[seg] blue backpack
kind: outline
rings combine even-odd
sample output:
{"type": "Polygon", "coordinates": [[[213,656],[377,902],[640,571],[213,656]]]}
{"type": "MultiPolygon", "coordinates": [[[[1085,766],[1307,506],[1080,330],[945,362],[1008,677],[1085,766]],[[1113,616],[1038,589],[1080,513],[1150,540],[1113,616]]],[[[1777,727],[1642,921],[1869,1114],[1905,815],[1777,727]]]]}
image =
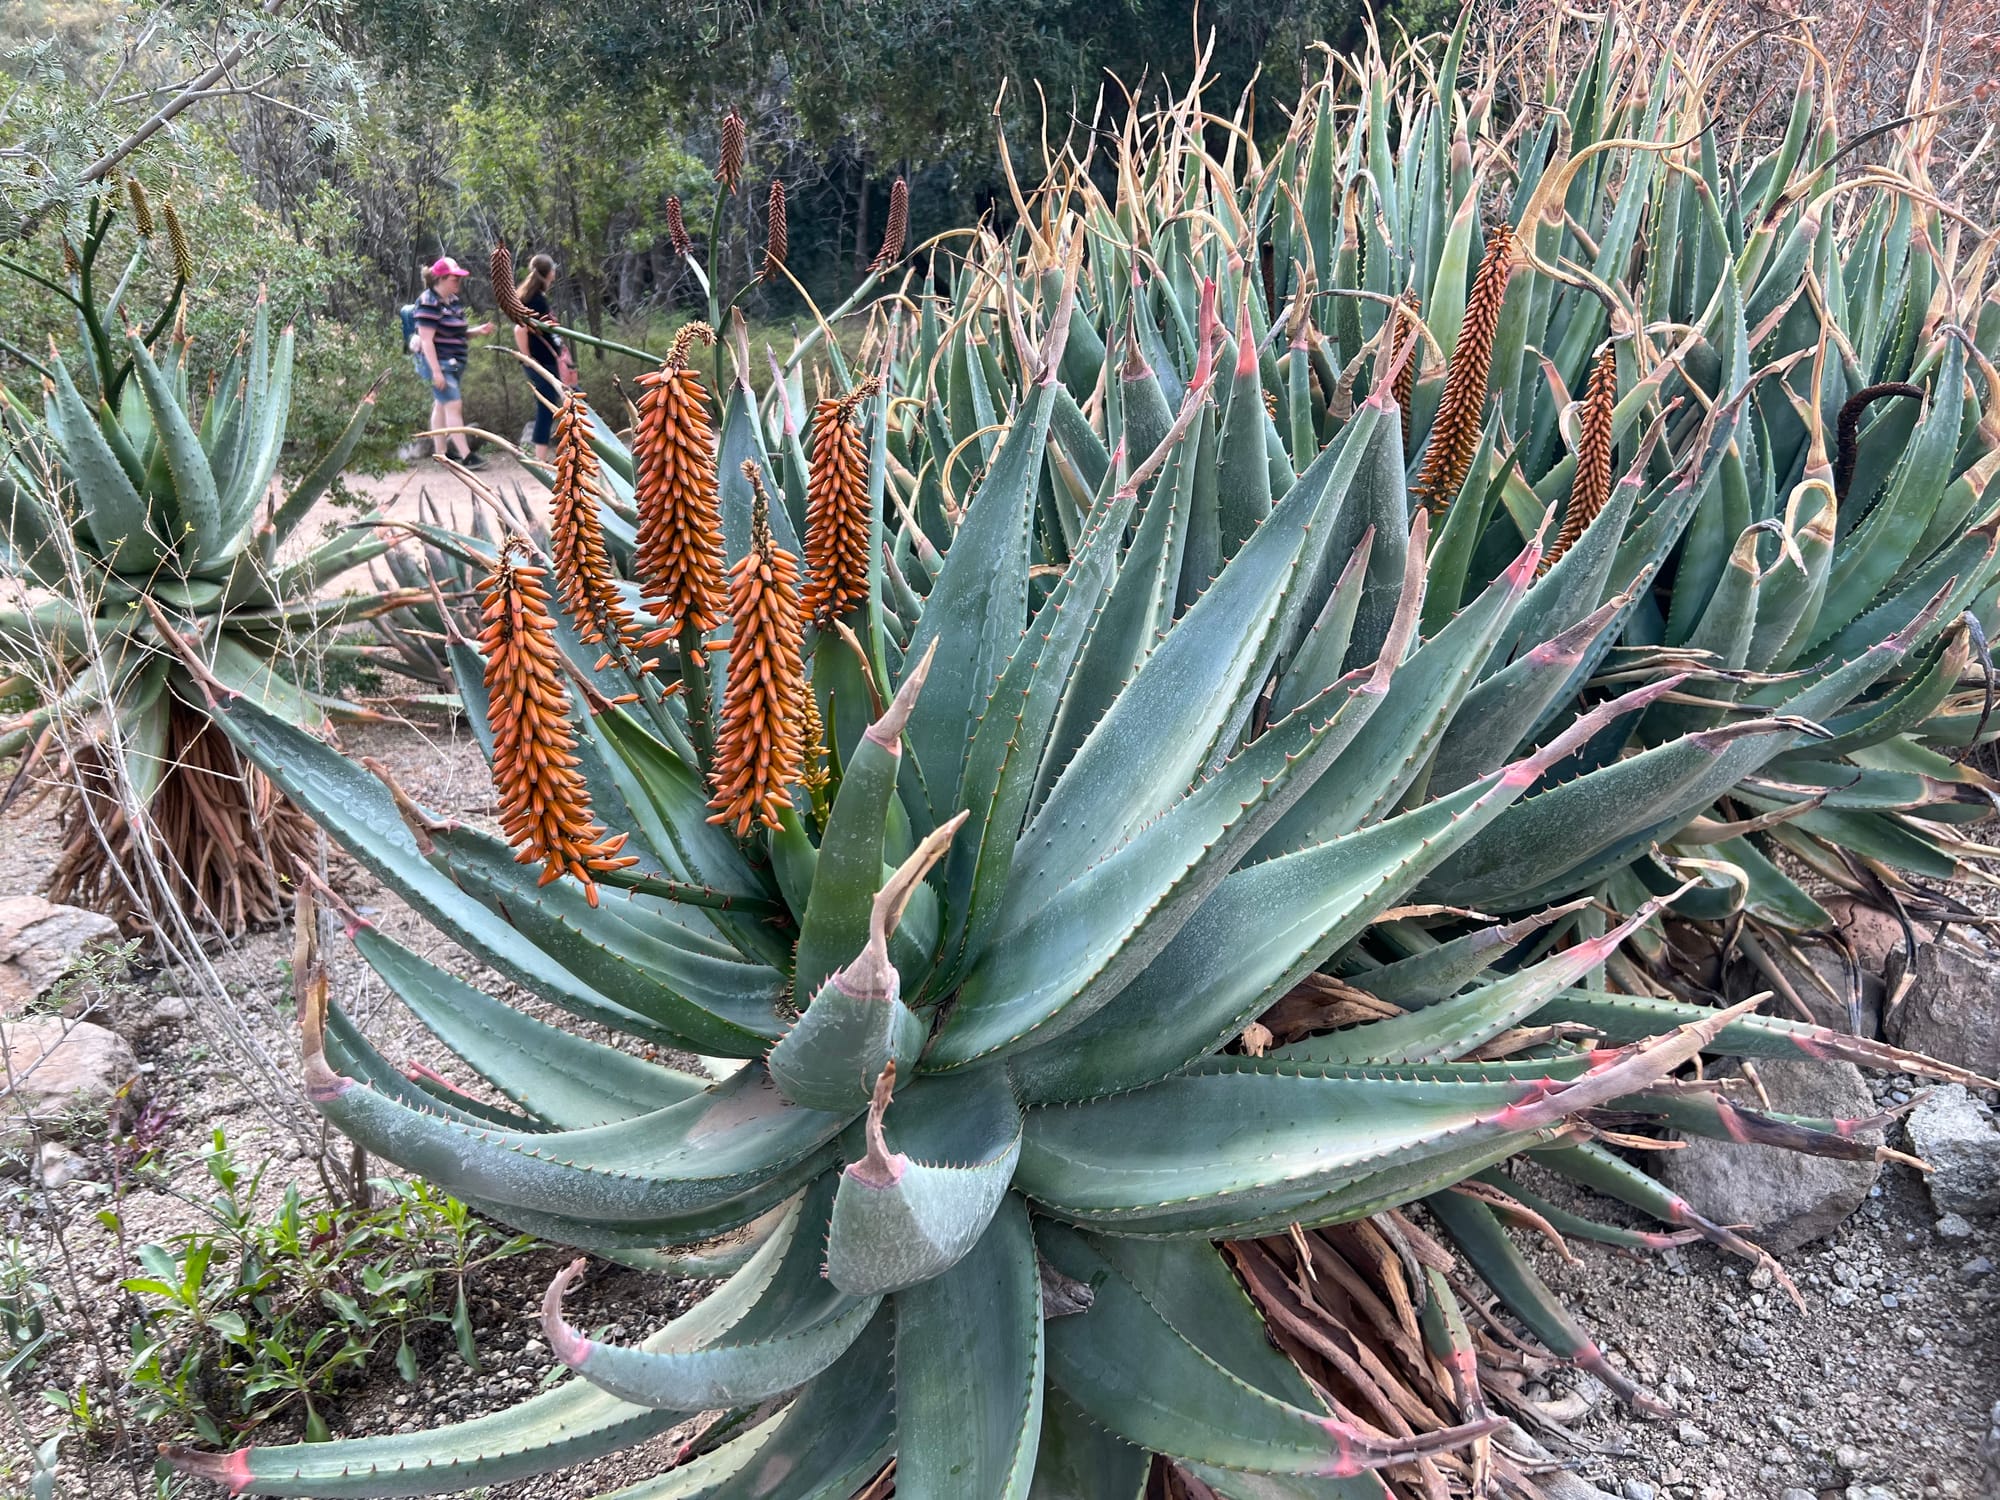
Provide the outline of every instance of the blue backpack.
{"type": "Polygon", "coordinates": [[[414,352],[417,347],[417,334],[416,303],[404,304],[399,310],[403,339],[407,351],[414,352]]]}

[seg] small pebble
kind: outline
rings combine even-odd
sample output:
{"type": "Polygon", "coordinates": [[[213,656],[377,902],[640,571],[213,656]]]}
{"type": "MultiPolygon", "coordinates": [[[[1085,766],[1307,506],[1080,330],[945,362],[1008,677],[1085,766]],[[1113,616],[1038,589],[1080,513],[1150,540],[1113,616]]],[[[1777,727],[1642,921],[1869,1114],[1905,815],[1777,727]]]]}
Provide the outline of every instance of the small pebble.
{"type": "Polygon", "coordinates": [[[1937,1220],[1935,1226],[1936,1233],[1947,1240],[1962,1241],[1972,1237],[1973,1227],[1965,1217],[1956,1213],[1948,1213],[1937,1220]]]}
{"type": "Polygon", "coordinates": [[[1675,1428],[1677,1440],[1687,1447],[1705,1447],[1710,1441],[1708,1434],[1700,1427],[1689,1421],[1680,1421],[1675,1428]]]}

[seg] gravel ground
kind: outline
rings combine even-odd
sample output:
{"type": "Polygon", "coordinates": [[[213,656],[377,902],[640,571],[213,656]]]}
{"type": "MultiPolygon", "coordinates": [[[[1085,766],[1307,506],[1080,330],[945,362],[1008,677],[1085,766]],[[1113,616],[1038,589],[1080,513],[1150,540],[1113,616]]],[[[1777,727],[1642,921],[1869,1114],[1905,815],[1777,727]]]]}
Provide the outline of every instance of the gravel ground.
{"type": "MultiPolygon", "coordinates": [[[[1590,1324],[1610,1356],[1673,1406],[1673,1418],[1642,1420],[1608,1399],[1592,1379],[1560,1371],[1545,1379],[1576,1436],[1574,1468],[1621,1500],[1920,1500],[1935,1496],[1981,1497],[1978,1450],[2000,1395],[2000,1323],[1994,1315],[2000,1245],[1990,1224],[1946,1239],[1915,1173],[1892,1162],[1871,1201],[1831,1239],[1786,1258],[1808,1304],[1802,1316],[1763,1273],[1700,1246],[1641,1260],[1578,1244],[1573,1266],[1542,1245],[1531,1247],[1539,1268],[1590,1324]]],[[[173,1168],[165,1183],[131,1189],[120,1206],[130,1243],[188,1228],[194,1212],[183,1199],[207,1188],[198,1155],[215,1125],[225,1126],[239,1161],[297,1162],[271,1174],[311,1181],[297,1137],[265,1114],[240,1062],[197,1007],[187,1020],[149,992],[120,998],[101,1019],[133,1036],[153,1099],[172,1113],[160,1147],[173,1168]]],[[[344,1394],[329,1417],[341,1432],[414,1430],[508,1405],[530,1392],[551,1368],[535,1319],[542,1291],[567,1254],[549,1248],[488,1268],[470,1287],[484,1369],[471,1375],[440,1338],[412,1387],[386,1374],[344,1394]]],[[[34,1255],[58,1262],[50,1215],[59,1219],[74,1283],[99,1315],[117,1323],[118,1244],[93,1217],[109,1198],[101,1184],[77,1183],[49,1195],[23,1188],[0,1192],[0,1235],[19,1235],[34,1255]]],[[[347,730],[345,748],[381,758],[412,793],[435,811],[490,826],[494,808],[482,761],[464,731],[403,725],[347,730]]],[[[245,1027],[288,1069],[297,1057],[290,1002],[281,985],[288,939],[265,932],[213,957],[245,1027]]],[[[571,1297],[574,1320],[635,1338],[689,1305],[696,1288],[600,1265],[571,1297]]],[[[335,994],[391,1059],[419,1058],[452,1076],[451,1060],[339,942],[330,956],[335,994]]],[[[435,962],[510,994],[357,868],[336,864],[336,883],[369,920],[435,962]]],[[[655,1473],[678,1439],[675,1435],[567,1475],[490,1490],[493,1500],[573,1500],[655,1473]]],[[[79,1456],[65,1459],[65,1497],[150,1496],[146,1459],[99,1453],[85,1475],[79,1456]]],[[[36,889],[54,851],[44,816],[0,822],[0,859],[19,889],[36,889]]],[[[118,1355],[76,1337],[63,1346],[29,1385],[111,1380],[118,1355]]],[[[0,1495],[25,1472],[17,1430],[0,1420],[0,1495]]],[[[28,1392],[15,1408],[40,1432],[53,1425],[28,1392]]],[[[1873,1079],[1885,1103],[1915,1086],[1908,1078],[1873,1079]]],[[[84,1147],[105,1176],[106,1147],[84,1147]]]]}

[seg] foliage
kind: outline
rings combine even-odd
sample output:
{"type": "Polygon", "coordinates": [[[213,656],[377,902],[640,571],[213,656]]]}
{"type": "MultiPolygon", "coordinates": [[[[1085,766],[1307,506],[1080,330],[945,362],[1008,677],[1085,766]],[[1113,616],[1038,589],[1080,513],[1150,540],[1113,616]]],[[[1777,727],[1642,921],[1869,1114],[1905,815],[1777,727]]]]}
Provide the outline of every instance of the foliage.
{"type": "Polygon", "coordinates": [[[138,1306],[129,1379],[137,1393],[135,1415],[167,1436],[197,1435],[216,1444],[281,1417],[301,1418],[308,1441],[330,1436],[323,1406],[341,1388],[386,1363],[414,1384],[428,1331],[447,1331],[463,1363],[478,1369],[467,1287],[471,1274],[533,1247],[528,1236],[501,1237],[456,1201],[419,1182],[385,1179],[372,1184],[385,1200],[377,1207],[362,1207],[303,1196],[296,1182],[287,1183],[275,1213],[260,1212],[256,1202],[270,1163],[245,1177],[218,1127],[204,1161],[217,1193],[200,1206],[209,1226],[136,1249],[142,1274],[120,1282],[138,1306]]]}
{"type": "Polygon", "coordinates": [[[1018,228],[879,307],[855,362],[821,348],[847,398],[806,402],[803,341],[768,385],[734,324],[735,373],[706,413],[692,330],[642,392],[633,445],[569,412],[548,581],[522,540],[430,539],[490,565],[479,645],[451,655],[514,844],[445,819],[244,699],[218,698],[219,722],[375,875],[501,975],[582,1020],[737,1066],[720,1080],[642,1062],[458,981],[351,914],[354,947],[507,1105],[486,1106],[399,1074],[329,1000],[318,959],[299,967],[308,1097],[349,1136],[519,1228],[629,1264],[723,1280],[695,1310],[635,1347],[588,1339],[562,1313],[581,1261],[548,1289],[543,1329],[578,1379],[497,1420],[339,1444],[177,1457],[242,1493],[409,1495],[510,1480],[646,1439],[696,1411],[728,1413],[646,1497],[843,1496],[886,1483],[923,1496],[1138,1495],[1157,1456],[1224,1497],[1374,1494],[1533,1484],[1495,1445],[1484,1355],[1446,1272],[1455,1248],[1533,1338],[1644,1404],[1508,1240],[1502,1215],[1642,1250],[1691,1234],[1769,1262],[1600,1144],[1607,1133],[1676,1131],[1862,1156],[1854,1122],[1797,1119],[1674,1076],[1701,1055],[1830,1057],[1975,1082],[1959,1069],[1815,1025],[1720,1008],[1649,927],[1663,912],[1753,941],[1825,920],[1774,854],[1922,907],[1924,873],[1957,870],[1994,788],[1946,751],[1989,736],[1970,655],[2000,619],[2000,383],[1990,263],[1927,192],[1924,135],[1906,131],[1886,167],[1847,179],[1810,62],[1783,142],[1725,152],[1704,123],[1714,38],[1694,19],[1664,55],[1610,18],[1582,74],[1546,76],[1543,108],[1509,120],[1463,52],[1337,61],[1269,155],[1236,130],[1210,155],[1198,89],[1124,139],[1103,187],[1060,151],[1018,228]],[[1284,1285],[1366,1232],[1383,1290],[1313,1328],[1284,1285]],[[1521,1154],[1669,1225],[1637,1233],[1541,1204],[1498,1167],[1521,1154]],[[790,589],[802,552],[825,577],[807,615],[790,589]],[[1361,1341],[1399,1351],[1377,1368],[1336,1356],[1361,1341]],[[1362,1425],[1383,1410],[1414,1414],[1397,1436],[1362,1425]]]}
{"type": "Polygon", "coordinates": [[[26,1379],[54,1345],[64,1336],[60,1327],[51,1327],[51,1315],[60,1313],[60,1303],[19,1240],[10,1236],[0,1247],[0,1389],[12,1387],[26,1379]]]}
{"type": "Polygon", "coordinates": [[[366,92],[363,72],[315,24],[338,8],[324,0],[216,0],[196,7],[158,1],[129,7],[100,3],[61,7],[25,6],[0,29],[0,66],[9,77],[8,101],[0,111],[0,204],[15,221],[5,238],[27,238],[45,224],[80,241],[94,210],[122,196],[121,174],[141,150],[153,169],[194,165],[173,123],[219,98],[279,98],[329,143],[341,140],[366,92]]]}

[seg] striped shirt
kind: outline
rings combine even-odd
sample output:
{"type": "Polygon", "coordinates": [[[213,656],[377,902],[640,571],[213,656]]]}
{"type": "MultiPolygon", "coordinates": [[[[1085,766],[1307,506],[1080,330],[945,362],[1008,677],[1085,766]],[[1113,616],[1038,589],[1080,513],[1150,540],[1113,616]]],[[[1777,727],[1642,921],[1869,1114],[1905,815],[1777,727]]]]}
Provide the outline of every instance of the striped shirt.
{"type": "Polygon", "coordinates": [[[426,328],[433,330],[436,355],[441,363],[463,365],[468,349],[468,318],[463,299],[455,296],[448,301],[441,299],[435,289],[425,289],[416,303],[415,319],[420,331],[426,328]]]}

